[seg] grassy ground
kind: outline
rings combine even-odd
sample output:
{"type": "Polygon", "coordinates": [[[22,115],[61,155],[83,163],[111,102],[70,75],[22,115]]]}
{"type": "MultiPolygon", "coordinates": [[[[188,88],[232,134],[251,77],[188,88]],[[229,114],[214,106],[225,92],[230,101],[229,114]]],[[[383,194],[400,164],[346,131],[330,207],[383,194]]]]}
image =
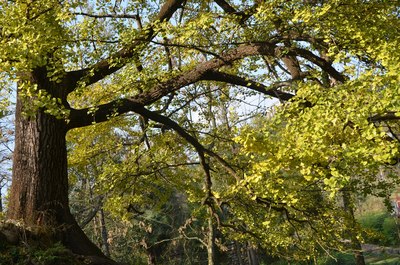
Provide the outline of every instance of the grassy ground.
{"type": "Polygon", "coordinates": [[[381,254],[383,255],[366,255],[365,258],[367,264],[372,265],[400,265],[400,256],[398,255],[387,255],[381,254]]]}

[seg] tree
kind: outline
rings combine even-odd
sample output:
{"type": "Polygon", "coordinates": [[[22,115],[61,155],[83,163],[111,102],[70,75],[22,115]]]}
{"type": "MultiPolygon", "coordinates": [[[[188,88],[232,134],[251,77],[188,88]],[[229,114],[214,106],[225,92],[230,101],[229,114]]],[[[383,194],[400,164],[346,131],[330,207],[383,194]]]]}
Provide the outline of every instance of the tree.
{"type": "MultiPolygon", "coordinates": [[[[14,3],[2,1],[2,52],[6,61],[5,66],[18,81],[18,91],[16,111],[16,130],[13,169],[13,179],[8,210],[8,218],[16,220],[22,219],[28,225],[65,226],[63,242],[75,252],[96,255],[101,255],[100,251],[87,239],[70,214],[68,203],[68,191],[67,158],[65,137],[68,130],[80,126],[88,125],[92,122],[89,116],[79,114],[80,111],[70,111],[67,97],[69,93],[78,88],[78,84],[85,77],[90,76],[85,85],[89,85],[116,71],[127,62],[111,66],[111,59],[98,62],[91,67],[65,72],[62,58],[73,50],[64,49],[67,44],[69,33],[66,28],[67,16],[73,9],[86,3],[80,3],[75,7],[69,3],[60,4],[56,1],[37,2],[33,1],[18,1],[14,3]],[[67,115],[61,118],[62,113],[51,113],[51,103],[62,106],[61,110],[68,111],[67,115]],[[33,34],[40,37],[40,42],[32,40],[33,34]],[[14,17],[16,20],[8,21],[8,17],[14,17]],[[18,47],[18,51],[13,51],[13,46],[18,47]],[[69,116],[69,122],[65,119],[69,116]]],[[[169,1],[161,9],[155,21],[167,21],[180,5],[180,1],[169,1]]],[[[142,42],[136,42],[111,55],[115,58],[120,57],[125,59],[133,55],[135,46],[139,46],[142,42]]],[[[154,30],[150,26],[143,36],[150,41],[154,36],[154,30]]],[[[106,107],[98,113],[103,112],[99,117],[101,121],[107,119],[106,107]]],[[[65,64],[74,63],[70,61],[65,64]]]]}
{"type": "MultiPolygon", "coordinates": [[[[0,47],[1,71],[18,83],[15,146],[8,218],[22,221],[29,226],[63,227],[62,242],[74,252],[87,255],[102,255],[98,248],[89,241],[72,216],[69,210],[66,135],[71,130],[110,120],[133,112],[140,116],[137,125],[145,128],[150,121],[160,124],[163,130],[173,130],[193,147],[204,176],[204,203],[214,209],[225,200],[234,200],[229,207],[238,206],[239,221],[245,221],[244,230],[257,237],[252,228],[260,228],[258,218],[247,220],[240,217],[241,209],[252,209],[254,201],[236,200],[237,196],[245,195],[255,199],[254,214],[260,204],[277,211],[274,225],[285,219],[286,205],[258,196],[258,189],[249,186],[240,169],[232,166],[234,161],[215,151],[186,126],[183,113],[194,100],[201,98],[203,85],[212,81],[222,95],[234,100],[245,94],[239,87],[290,102],[284,105],[281,117],[288,124],[282,132],[276,132],[286,140],[272,143],[278,154],[290,138],[293,149],[304,152],[305,156],[290,160],[275,160],[273,165],[281,167],[292,161],[296,162],[286,174],[301,186],[316,178],[324,180],[325,187],[336,189],[348,180],[338,165],[343,165],[348,170],[347,164],[335,163],[348,156],[354,156],[363,165],[364,156],[375,161],[370,168],[392,161],[397,154],[397,145],[385,138],[397,138],[388,131],[391,124],[399,119],[398,72],[399,60],[398,43],[399,9],[394,1],[336,1],[329,3],[321,1],[244,1],[239,5],[222,0],[199,2],[195,1],[169,0],[159,5],[149,1],[108,1],[2,0],[0,17],[1,39],[0,47]],[[330,133],[332,124],[336,127],[337,138],[345,137],[337,146],[346,150],[333,154],[329,136],[319,150],[309,146],[296,146],[295,136],[315,144],[319,142],[308,129],[325,129],[330,133]],[[213,173],[216,169],[239,188],[226,194],[212,185],[218,177],[213,173]],[[318,155],[326,159],[318,162],[328,164],[329,168],[317,172],[313,160],[318,155]],[[314,119],[323,117],[322,124],[314,119]],[[379,127],[387,121],[387,127],[379,127]]],[[[293,194],[288,194],[292,204],[298,198],[293,194]]],[[[316,199],[309,195],[307,205],[311,205],[316,199]]],[[[301,217],[313,209],[301,209],[301,217]]],[[[265,246],[273,242],[263,237],[265,246]]],[[[354,165],[361,175],[363,167],[354,165]]],[[[268,220],[261,223],[269,227],[268,220]]],[[[278,172],[267,170],[269,175],[278,172]]],[[[275,250],[281,250],[278,243],[275,250]]]]}

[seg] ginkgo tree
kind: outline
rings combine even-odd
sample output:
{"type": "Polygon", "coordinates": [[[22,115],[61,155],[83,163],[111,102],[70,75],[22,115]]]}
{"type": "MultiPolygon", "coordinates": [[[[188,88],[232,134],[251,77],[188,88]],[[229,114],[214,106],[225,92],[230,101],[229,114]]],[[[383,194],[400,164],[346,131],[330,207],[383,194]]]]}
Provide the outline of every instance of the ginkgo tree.
{"type": "Polygon", "coordinates": [[[175,0],[159,1],[109,1],[1,0],[0,5],[0,68],[2,73],[18,85],[15,124],[16,129],[12,180],[7,215],[10,220],[20,220],[28,226],[62,227],[61,242],[77,254],[103,256],[98,248],[89,241],[70,213],[68,197],[68,173],[66,136],[69,131],[108,121],[115,124],[109,129],[118,131],[121,119],[135,113],[138,117],[131,130],[142,130],[153,123],[163,130],[173,131],[193,148],[179,155],[196,157],[204,179],[203,200],[209,209],[228,208],[234,221],[219,225],[239,231],[238,238],[251,235],[278,253],[292,248],[293,244],[277,236],[279,226],[296,240],[299,248],[304,235],[311,231],[322,231],[320,240],[308,240],[306,246],[328,241],[328,224],[341,227],[326,210],[326,205],[336,207],[332,200],[340,189],[349,186],[371,192],[376,182],[375,173],[382,165],[393,163],[397,156],[398,140],[395,130],[399,109],[399,33],[399,8],[396,1],[364,1],[348,0],[326,1],[192,1],[175,0]],[[261,94],[286,102],[277,111],[276,117],[259,132],[247,132],[237,137],[250,159],[232,155],[209,144],[192,129],[184,116],[197,100],[210,105],[203,88],[210,84],[218,91],[216,99],[234,101],[243,95],[261,94]],[[318,189],[318,194],[299,195],[307,187],[318,189]],[[290,223],[310,223],[307,231],[290,223]],[[230,188],[214,185],[222,177],[230,188]]]}

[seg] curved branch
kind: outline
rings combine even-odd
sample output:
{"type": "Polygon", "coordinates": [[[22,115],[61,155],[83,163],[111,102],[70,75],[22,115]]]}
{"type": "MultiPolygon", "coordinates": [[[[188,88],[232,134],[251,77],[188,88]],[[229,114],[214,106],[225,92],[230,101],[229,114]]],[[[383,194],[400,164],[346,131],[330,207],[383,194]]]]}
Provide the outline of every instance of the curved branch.
{"type": "Polygon", "coordinates": [[[204,80],[210,80],[228,83],[241,86],[246,87],[259,92],[266,95],[277,98],[282,101],[287,101],[294,97],[294,94],[289,93],[278,90],[278,88],[288,86],[295,80],[290,80],[282,82],[278,82],[273,84],[269,87],[257,82],[250,80],[234,75],[217,71],[210,71],[205,75],[204,80]]]}
{"type": "Polygon", "coordinates": [[[310,51],[309,50],[293,47],[289,48],[288,55],[297,56],[299,56],[311,62],[320,67],[323,71],[327,72],[330,76],[340,83],[344,83],[346,80],[346,76],[337,71],[332,65],[331,63],[316,55],[310,51]]]}
{"type": "MultiPolygon", "coordinates": [[[[227,171],[230,174],[237,180],[239,181],[240,179],[233,168],[221,157],[217,154],[210,150],[205,148],[198,140],[187,132],[177,123],[171,119],[156,112],[148,110],[144,106],[140,105],[136,105],[134,112],[148,118],[149,119],[155,121],[164,125],[167,127],[172,129],[180,135],[184,139],[195,148],[199,155],[201,160],[204,160],[204,153],[216,159],[227,171]]],[[[209,170],[208,165],[205,161],[201,161],[202,166],[207,170],[209,170]]]]}

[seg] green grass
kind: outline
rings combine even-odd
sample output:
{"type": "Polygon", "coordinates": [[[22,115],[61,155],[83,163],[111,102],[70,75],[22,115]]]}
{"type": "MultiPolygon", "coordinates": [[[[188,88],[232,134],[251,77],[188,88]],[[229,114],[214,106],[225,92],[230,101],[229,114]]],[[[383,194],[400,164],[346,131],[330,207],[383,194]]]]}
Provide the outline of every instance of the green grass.
{"type": "Polygon", "coordinates": [[[370,262],[367,261],[367,264],[372,265],[400,265],[400,257],[393,257],[391,258],[386,258],[382,260],[370,262]]]}
{"type": "MultiPolygon", "coordinates": [[[[337,253],[332,255],[335,259],[328,257],[322,257],[318,259],[317,264],[306,262],[291,262],[290,265],[311,265],[309,264],[316,265],[356,265],[354,257],[351,253],[337,253]]],[[[400,265],[400,255],[376,254],[365,254],[365,261],[367,265],[400,265]]],[[[285,265],[289,264],[287,261],[282,260],[267,264],[271,265],[285,265]]]]}

